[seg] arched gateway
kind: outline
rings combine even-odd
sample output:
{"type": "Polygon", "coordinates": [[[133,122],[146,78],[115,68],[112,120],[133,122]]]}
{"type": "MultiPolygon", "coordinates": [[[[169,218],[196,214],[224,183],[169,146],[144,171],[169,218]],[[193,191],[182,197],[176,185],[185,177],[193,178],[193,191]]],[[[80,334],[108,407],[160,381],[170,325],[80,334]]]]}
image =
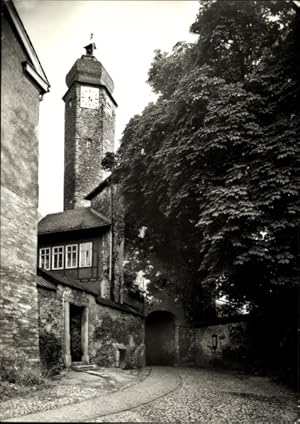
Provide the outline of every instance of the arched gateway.
{"type": "Polygon", "coordinates": [[[147,365],[174,365],[176,356],[175,341],[175,322],[173,314],[166,311],[156,311],[149,314],[146,319],[146,326],[145,330],[146,340],[146,359],[147,365]]]}

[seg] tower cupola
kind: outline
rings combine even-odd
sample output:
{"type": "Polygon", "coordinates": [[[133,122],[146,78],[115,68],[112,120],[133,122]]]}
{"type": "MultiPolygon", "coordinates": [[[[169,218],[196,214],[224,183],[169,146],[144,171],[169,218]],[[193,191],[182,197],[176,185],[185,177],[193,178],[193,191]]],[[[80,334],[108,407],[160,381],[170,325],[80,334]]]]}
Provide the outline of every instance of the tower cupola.
{"type": "Polygon", "coordinates": [[[113,92],[114,88],[114,84],[112,79],[102,64],[97,59],[93,54],[96,47],[95,43],[90,43],[89,45],[85,46],[86,54],[82,55],[80,59],[76,60],[73,66],[66,76],[66,85],[70,88],[74,82],[99,85],[104,86],[111,96],[113,92]]]}

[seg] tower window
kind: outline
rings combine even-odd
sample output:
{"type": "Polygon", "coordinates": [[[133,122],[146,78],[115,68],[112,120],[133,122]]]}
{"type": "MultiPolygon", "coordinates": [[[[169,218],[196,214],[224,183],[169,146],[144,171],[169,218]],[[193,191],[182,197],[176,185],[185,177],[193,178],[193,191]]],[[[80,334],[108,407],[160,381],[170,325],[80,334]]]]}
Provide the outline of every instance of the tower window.
{"type": "Polygon", "coordinates": [[[78,248],[77,244],[71,244],[73,245],[68,245],[66,246],[65,255],[65,267],[68,268],[75,268],[77,267],[78,257],[78,248]]]}
{"type": "Polygon", "coordinates": [[[50,270],[51,254],[51,249],[49,248],[41,248],[39,251],[39,267],[46,270],[50,270]]]}
{"type": "Polygon", "coordinates": [[[79,265],[79,267],[91,267],[92,265],[92,242],[89,242],[85,243],[81,243],[80,246],[79,265]]]}
{"type": "Polygon", "coordinates": [[[59,269],[63,269],[64,263],[64,246],[57,246],[52,248],[52,269],[56,270],[59,269]]]}

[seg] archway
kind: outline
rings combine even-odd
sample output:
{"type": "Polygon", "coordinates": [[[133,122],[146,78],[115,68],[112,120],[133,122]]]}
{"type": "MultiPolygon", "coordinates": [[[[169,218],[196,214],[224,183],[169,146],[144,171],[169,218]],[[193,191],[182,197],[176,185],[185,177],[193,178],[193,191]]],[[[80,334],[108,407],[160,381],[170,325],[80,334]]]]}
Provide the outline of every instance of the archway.
{"type": "Polygon", "coordinates": [[[146,338],[145,342],[146,346],[146,361],[147,365],[174,365],[176,352],[175,345],[175,327],[174,316],[170,313],[166,311],[156,311],[151,313],[150,313],[146,319],[146,329],[145,327],[146,338]]]}

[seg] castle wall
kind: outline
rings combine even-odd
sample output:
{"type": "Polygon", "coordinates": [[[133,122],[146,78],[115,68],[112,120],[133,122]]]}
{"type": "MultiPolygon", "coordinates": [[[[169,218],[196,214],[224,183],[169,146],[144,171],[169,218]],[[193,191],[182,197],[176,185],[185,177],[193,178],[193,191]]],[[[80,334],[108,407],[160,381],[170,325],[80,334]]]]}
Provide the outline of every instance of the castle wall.
{"type": "Polygon", "coordinates": [[[196,351],[195,362],[197,365],[205,367],[210,366],[219,366],[231,368],[240,368],[244,366],[244,359],[243,354],[246,352],[250,345],[247,329],[247,322],[242,321],[240,322],[229,323],[223,324],[206,326],[195,329],[195,341],[196,351]]]}
{"type": "Polygon", "coordinates": [[[8,19],[5,14],[2,23],[1,115],[1,297],[0,304],[1,308],[0,341],[2,350],[12,347],[27,353],[31,361],[38,362],[38,328],[36,278],[37,220],[38,192],[38,143],[39,91],[24,74],[22,64],[27,58],[8,19]]]}
{"type": "Polygon", "coordinates": [[[89,361],[100,366],[108,366],[115,367],[121,365],[125,367],[140,367],[144,365],[144,320],[142,316],[123,311],[103,304],[97,303],[94,296],[84,292],[59,285],[57,291],[52,291],[39,288],[39,303],[41,343],[41,355],[43,367],[50,367],[53,362],[51,359],[57,355],[56,363],[63,364],[66,351],[65,347],[64,318],[65,311],[64,304],[68,302],[79,307],[84,307],[88,308],[88,351],[89,361]],[[125,352],[124,364],[120,364],[120,349],[125,352]],[[49,344],[44,343],[47,338],[49,344]]]}

